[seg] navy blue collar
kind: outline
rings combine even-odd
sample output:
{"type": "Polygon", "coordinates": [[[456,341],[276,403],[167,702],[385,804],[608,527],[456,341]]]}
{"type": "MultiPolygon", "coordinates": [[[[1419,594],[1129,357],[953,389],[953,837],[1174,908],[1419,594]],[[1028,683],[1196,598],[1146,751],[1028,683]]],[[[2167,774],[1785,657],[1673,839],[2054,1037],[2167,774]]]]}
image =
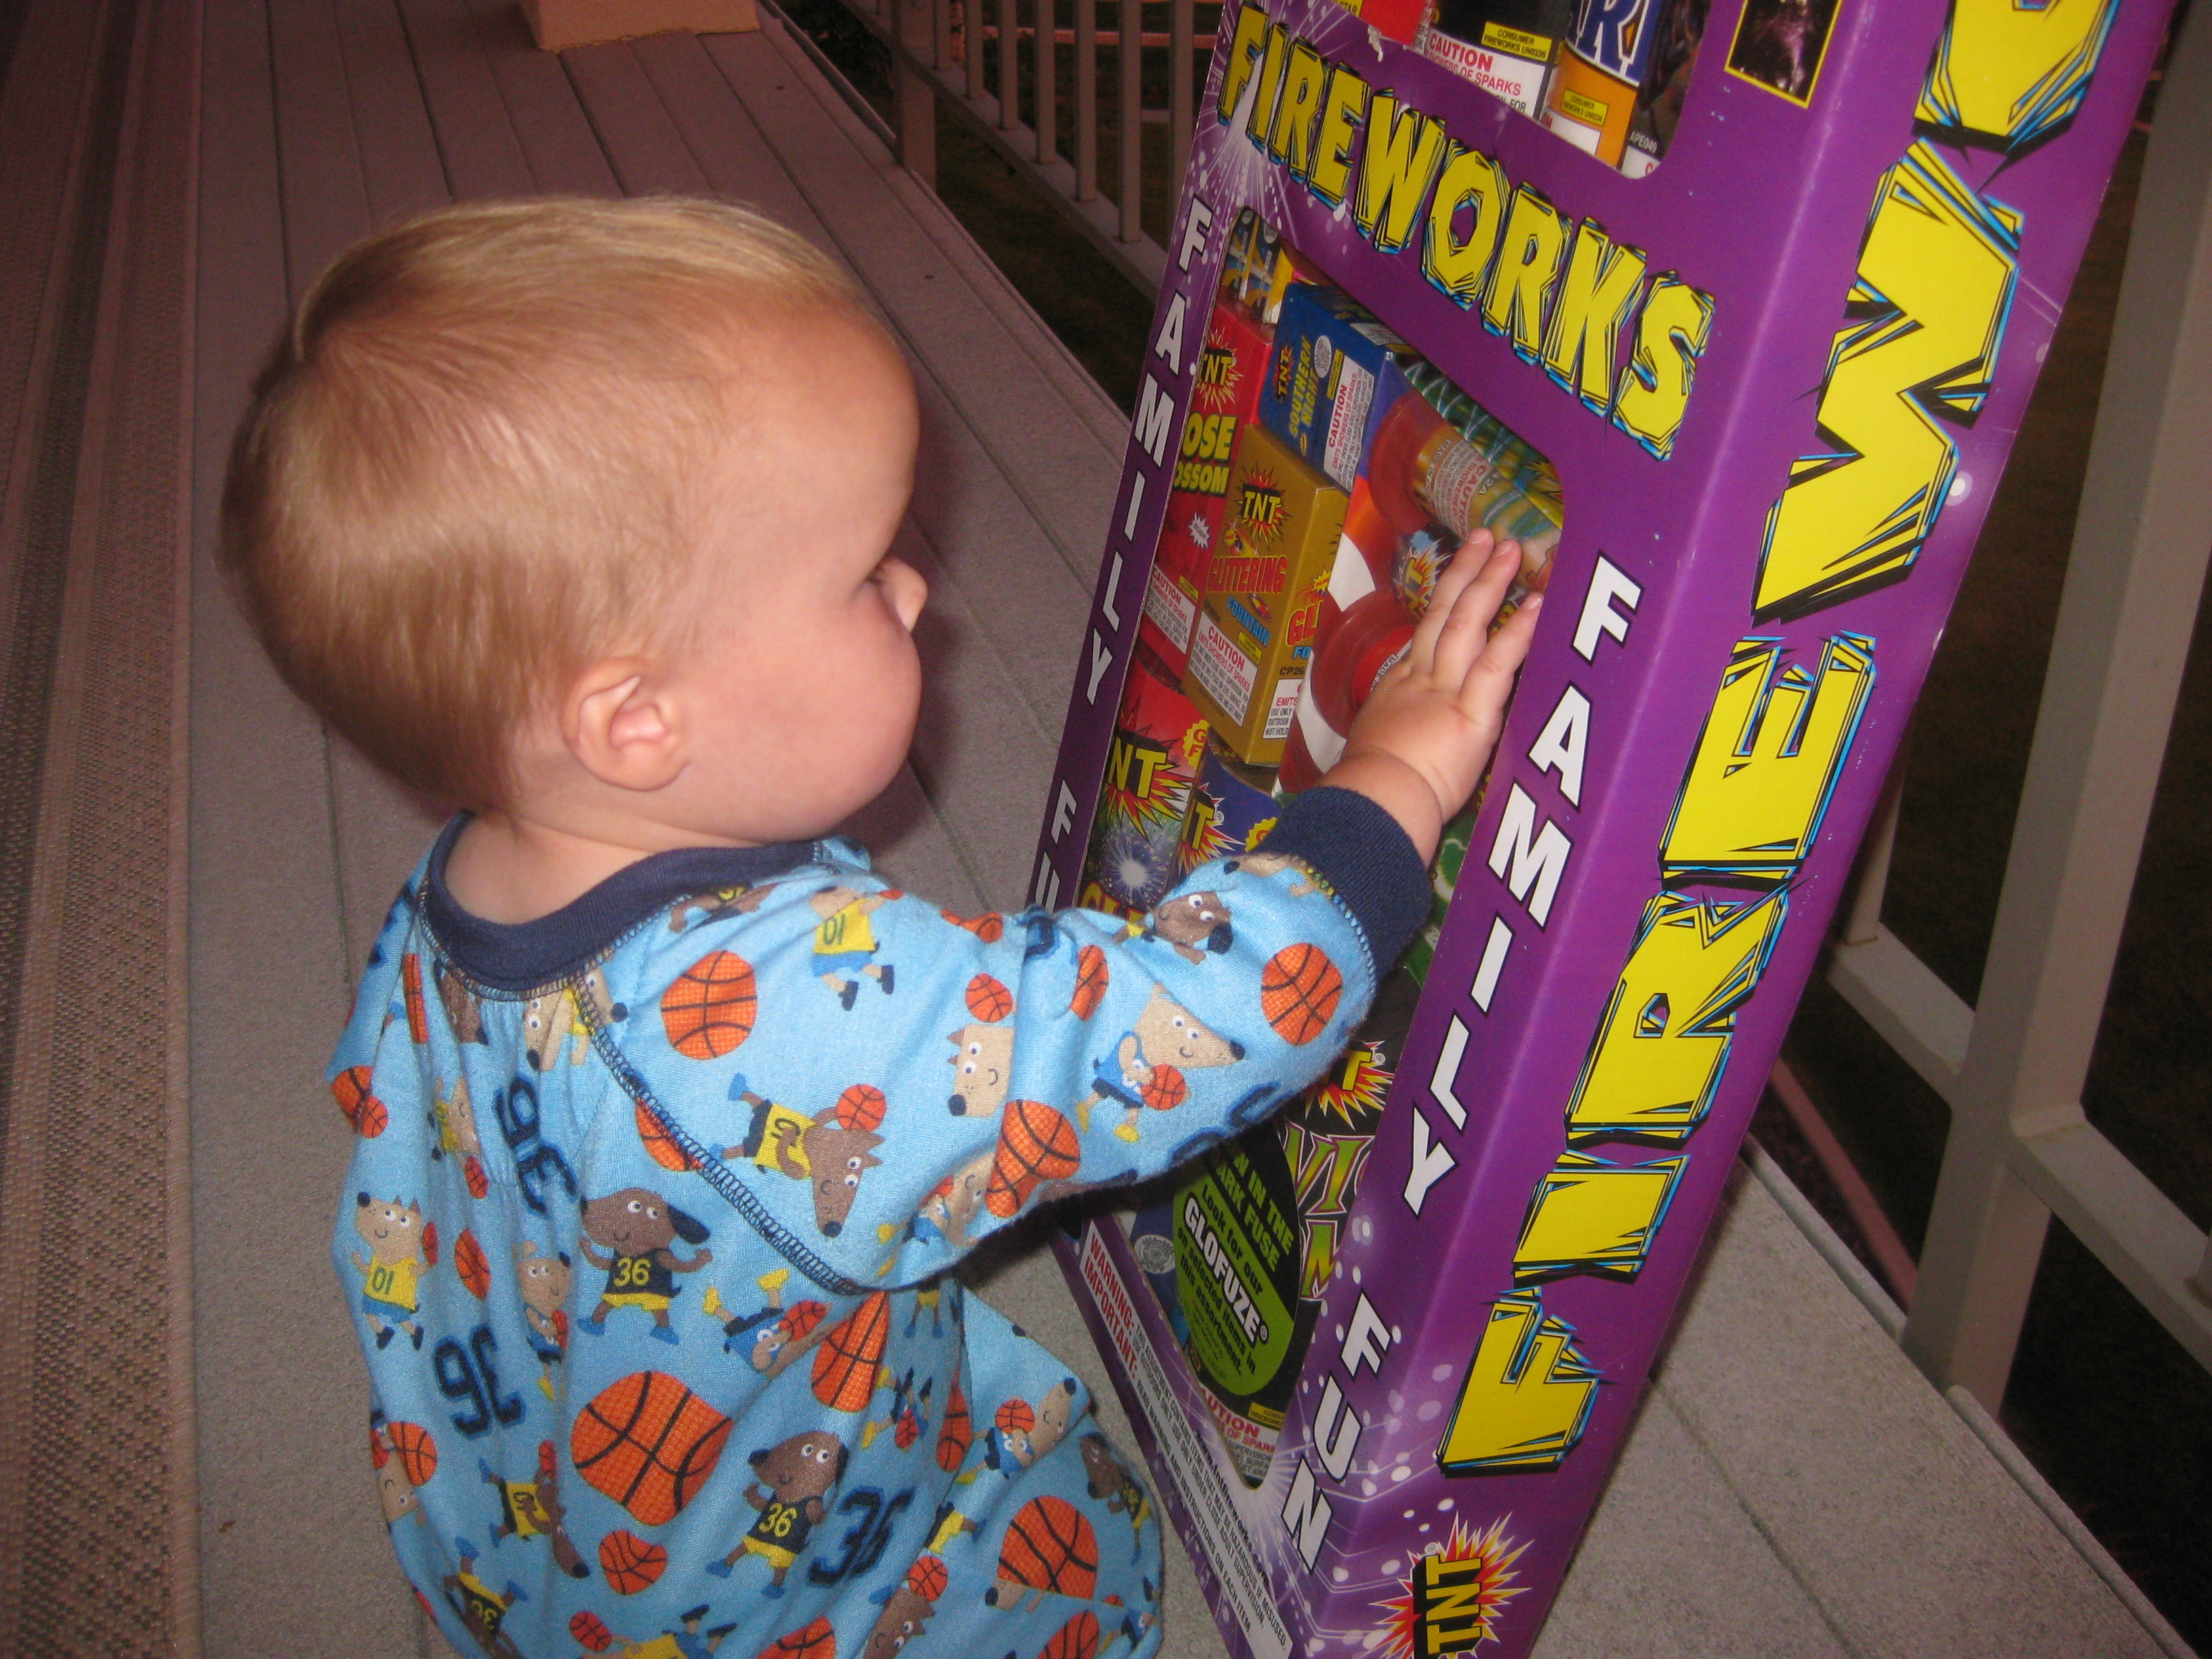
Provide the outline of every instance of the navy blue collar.
{"type": "Polygon", "coordinates": [[[448,957],[468,977],[490,988],[516,992],[535,990],[582,968],[604,954],[642,917],[667,908],[692,895],[762,884],[817,860],[822,853],[818,842],[779,843],[751,848],[686,848],[653,854],[623,868],[560,909],[527,922],[504,924],[485,921],[460,907],[445,883],[447,859],[469,817],[463,813],[447,823],[431,851],[419,897],[425,920],[448,957]]]}

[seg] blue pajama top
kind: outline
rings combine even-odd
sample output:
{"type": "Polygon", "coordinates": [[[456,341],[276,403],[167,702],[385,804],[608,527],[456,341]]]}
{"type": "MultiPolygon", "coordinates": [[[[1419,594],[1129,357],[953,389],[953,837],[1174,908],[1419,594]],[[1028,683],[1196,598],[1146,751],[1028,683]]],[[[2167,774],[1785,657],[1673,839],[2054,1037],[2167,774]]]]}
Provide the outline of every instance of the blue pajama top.
{"type": "Polygon", "coordinates": [[[1313,1079],[1344,1044],[1428,904],[1426,877],[1401,830],[1364,797],[1322,788],[1291,804],[1263,852],[1200,866],[1176,891],[1214,893],[1227,938],[1178,941],[1164,902],[1152,929],[1085,910],[961,918],[887,885],[849,842],[680,850],[646,858],[547,918],[507,927],[462,911],[442,879],[458,820],[433,848],[386,921],[332,1067],[332,1089],[358,1132],[333,1248],[372,1375],[371,1462],[401,1566],[449,1640],[495,1656],[674,1659],[884,1659],[913,1643],[925,1654],[1142,1659],[1159,1646],[1160,1532],[1143,1482],[1088,1419],[1088,1393],[1048,1352],[944,1274],[979,1240],[1059,1194],[1152,1176],[1261,1118],[1313,1079]]]}

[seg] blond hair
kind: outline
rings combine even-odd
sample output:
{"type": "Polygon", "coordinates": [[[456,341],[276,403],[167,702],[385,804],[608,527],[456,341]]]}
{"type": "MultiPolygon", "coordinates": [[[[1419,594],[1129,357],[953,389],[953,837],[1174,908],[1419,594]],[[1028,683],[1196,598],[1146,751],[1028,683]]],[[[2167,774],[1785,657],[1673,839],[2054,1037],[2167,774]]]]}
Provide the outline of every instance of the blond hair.
{"type": "Polygon", "coordinates": [[[823,308],[874,327],[850,278],[800,237],[744,209],[702,201],[543,199],[453,207],[410,221],[357,245],[318,278],[259,380],[234,446],[224,492],[220,556],[266,650],[288,685],[371,761],[412,787],[478,810],[511,805],[514,736],[599,654],[664,645],[680,620],[702,488],[744,415],[744,346],[823,308]]]}

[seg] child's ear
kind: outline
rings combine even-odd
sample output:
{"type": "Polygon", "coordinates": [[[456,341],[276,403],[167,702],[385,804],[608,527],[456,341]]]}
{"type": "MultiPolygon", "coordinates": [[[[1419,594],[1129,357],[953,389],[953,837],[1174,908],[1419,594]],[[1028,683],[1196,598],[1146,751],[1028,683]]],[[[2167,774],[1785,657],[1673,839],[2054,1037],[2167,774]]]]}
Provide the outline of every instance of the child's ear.
{"type": "Polygon", "coordinates": [[[654,662],[642,658],[611,658],[594,663],[577,678],[562,708],[562,738],[570,753],[595,779],[617,787],[642,791],[658,790],[673,780],[684,765],[683,734],[672,697],[654,662]]]}

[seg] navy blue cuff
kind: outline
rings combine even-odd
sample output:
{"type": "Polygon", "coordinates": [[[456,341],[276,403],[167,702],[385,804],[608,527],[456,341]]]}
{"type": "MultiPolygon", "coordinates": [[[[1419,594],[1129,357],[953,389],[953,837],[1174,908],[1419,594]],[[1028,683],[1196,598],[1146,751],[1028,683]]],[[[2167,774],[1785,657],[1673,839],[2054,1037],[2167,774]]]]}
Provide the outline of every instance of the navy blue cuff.
{"type": "Polygon", "coordinates": [[[1387,975],[1430,914],[1433,895],[1427,872],[1406,832],[1387,811],[1363,794],[1336,787],[1315,787],[1292,798],[1262,846],[1267,854],[1297,854],[1328,884],[1363,930],[1373,953],[1378,976],[1387,975]]]}

